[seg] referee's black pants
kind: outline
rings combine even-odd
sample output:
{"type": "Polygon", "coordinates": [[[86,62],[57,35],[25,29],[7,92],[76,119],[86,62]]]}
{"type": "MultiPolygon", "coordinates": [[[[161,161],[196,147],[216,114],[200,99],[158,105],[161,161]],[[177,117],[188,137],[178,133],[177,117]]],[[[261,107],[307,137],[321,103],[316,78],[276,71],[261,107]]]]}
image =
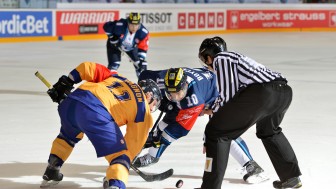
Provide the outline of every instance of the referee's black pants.
{"type": "Polygon", "coordinates": [[[273,82],[261,84],[253,84],[249,86],[236,95],[232,100],[223,106],[215,113],[209,121],[205,129],[206,161],[206,165],[203,177],[202,189],[220,189],[222,184],[223,179],[227,165],[231,141],[241,135],[252,126],[256,123],[256,134],[258,138],[262,140],[264,146],[281,181],[284,181],[290,178],[300,176],[301,174],[295,154],[290,144],[279,126],[292,100],[292,88],[286,84],[286,81],[273,81],[273,82]]]}

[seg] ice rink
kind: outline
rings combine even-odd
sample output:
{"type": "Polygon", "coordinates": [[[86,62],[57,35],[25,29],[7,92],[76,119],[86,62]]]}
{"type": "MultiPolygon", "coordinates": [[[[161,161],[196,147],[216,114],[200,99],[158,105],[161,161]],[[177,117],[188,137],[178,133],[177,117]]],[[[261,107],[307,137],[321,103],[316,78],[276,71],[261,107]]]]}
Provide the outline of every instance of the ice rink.
{"type": "MultiPolygon", "coordinates": [[[[57,112],[57,106],[45,93],[47,89],[33,74],[39,70],[51,83],[55,83],[61,75],[67,74],[80,63],[86,61],[94,61],[106,65],[107,61],[105,45],[105,40],[90,40],[86,41],[70,41],[26,43],[4,43],[0,44],[0,177],[0,189],[35,189],[39,187],[46,165],[52,142],[59,132],[59,120],[57,112]]],[[[282,124],[283,131],[291,143],[296,153],[302,173],[303,189],[318,188],[335,188],[334,183],[336,168],[336,149],[334,145],[336,139],[336,33],[312,32],[289,32],[287,33],[249,33],[227,34],[221,35],[227,42],[229,49],[240,52],[281,73],[289,80],[289,85],[293,88],[294,96],[292,104],[287,113],[282,124]]],[[[155,188],[160,189],[175,188],[175,184],[180,178],[185,182],[182,188],[189,189],[201,186],[205,157],[202,153],[202,143],[203,131],[207,121],[205,117],[200,117],[193,129],[188,135],[172,144],[166,151],[158,164],[141,170],[148,173],[158,173],[173,167],[175,172],[173,176],[166,180],[158,182],[146,182],[133,171],[130,172],[128,188],[135,189],[155,188]]],[[[108,164],[104,158],[97,159],[93,147],[88,139],[84,138],[76,147],[71,155],[62,168],[65,179],[54,188],[65,189],[95,189],[102,188],[102,179],[108,164]]],[[[149,69],[164,69],[181,66],[190,67],[200,67],[197,56],[199,45],[205,37],[214,37],[209,35],[186,37],[162,37],[151,38],[148,55],[149,69]]],[[[243,136],[248,145],[253,157],[263,168],[270,179],[264,183],[252,185],[244,183],[242,179],[241,166],[230,156],[222,188],[231,189],[272,189],[272,182],[278,178],[260,140],[255,135],[255,127],[251,127],[243,136]]],[[[136,82],[133,66],[124,55],[119,73],[136,82]]],[[[155,117],[159,116],[157,111],[155,117]]]]}

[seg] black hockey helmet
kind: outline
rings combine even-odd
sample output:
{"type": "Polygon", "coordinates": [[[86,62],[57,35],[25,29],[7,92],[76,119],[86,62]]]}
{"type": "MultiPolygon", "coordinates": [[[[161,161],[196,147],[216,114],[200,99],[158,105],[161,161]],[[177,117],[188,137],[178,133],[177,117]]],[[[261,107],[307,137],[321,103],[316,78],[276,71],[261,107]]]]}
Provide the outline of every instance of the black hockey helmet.
{"type": "Polygon", "coordinates": [[[140,13],[136,12],[131,12],[128,17],[127,19],[128,23],[133,24],[140,24],[140,20],[141,18],[140,13]]]}
{"type": "Polygon", "coordinates": [[[171,94],[174,93],[179,93],[181,90],[180,98],[183,99],[186,94],[188,86],[187,83],[187,76],[182,68],[170,68],[167,72],[164,79],[165,89],[166,95],[168,99],[172,101],[176,101],[177,100],[173,98],[171,94]]]}
{"type": "Polygon", "coordinates": [[[220,37],[216,36],[216,37],[204,39],[200,46],[199,51],[198,57],[203,63],[207,65],[206,63],[207,61],[207,57],[209,56],[212,58],[214,58],[216,54],[217,54],[220,52],[228,51],[227,50],[226,42],[220,37]]]}
{"type": "Polygon", "coordinates": [[[157,103],[154,108],[153,113],[159,107],[162,99],[162,96],[159,88],[157,84],[151,79],[146,79],[138,82],[138,84],[143,91],[145,93],[150,92],[152,93],[152,97],[148,104],[151,104],[155,99],[157,102],[157,103]]]}

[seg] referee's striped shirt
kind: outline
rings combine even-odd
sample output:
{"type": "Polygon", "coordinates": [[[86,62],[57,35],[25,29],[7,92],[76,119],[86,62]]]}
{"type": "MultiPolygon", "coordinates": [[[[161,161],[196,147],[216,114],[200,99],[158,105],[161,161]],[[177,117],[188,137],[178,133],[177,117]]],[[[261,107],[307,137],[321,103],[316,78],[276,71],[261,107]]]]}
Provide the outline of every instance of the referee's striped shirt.
{"type": "Polygon", "coordinates": [[[222,106],[226,103],[233,98],[237,91],[238,91],[253,83],[264,83],[279,79],[284,80],[286,79],[279,73],[271,70],[267,68],[263,65],[250,58],[238,53],[234,52],[222,52],[217,54],[213,62],[213,69],[216,74],[217,78],[217,88],[220,95],[217,99],[213,107],[213,111],[216,112],[220,106],[222,106]]]}

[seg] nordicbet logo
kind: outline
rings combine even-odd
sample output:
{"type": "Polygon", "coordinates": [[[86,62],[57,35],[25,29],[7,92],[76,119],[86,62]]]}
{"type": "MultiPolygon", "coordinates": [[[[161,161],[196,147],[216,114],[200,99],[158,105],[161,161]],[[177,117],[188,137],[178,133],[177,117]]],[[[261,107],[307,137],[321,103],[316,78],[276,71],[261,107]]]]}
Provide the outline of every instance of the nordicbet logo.
{"type": "Polygon", "coordinates": [[[14,12],[11,15],[7,14],[3,17],[0,20],[0,36],[42,36],[51,35],[51,25],[50,21],[51,19],[51,15],[49,19],[46,15],[41,15],[41,12],[31,12],[31,14],[23,14],[20,12],[14,12]]]}
{"type": "Polygon", "coordinates": [[[28,15],[28,16],[24,18],[20,18],[20,15],[13,15],[11,20],[1,20],[0,25],[0,33],[4,34],[8,33],[9,34],[31,34],[36,32],[37,33],[47,33],[49,32],[47,27],[48,21],[45,17],[41,20],[36,20],[34,16],[28,15]]]}

